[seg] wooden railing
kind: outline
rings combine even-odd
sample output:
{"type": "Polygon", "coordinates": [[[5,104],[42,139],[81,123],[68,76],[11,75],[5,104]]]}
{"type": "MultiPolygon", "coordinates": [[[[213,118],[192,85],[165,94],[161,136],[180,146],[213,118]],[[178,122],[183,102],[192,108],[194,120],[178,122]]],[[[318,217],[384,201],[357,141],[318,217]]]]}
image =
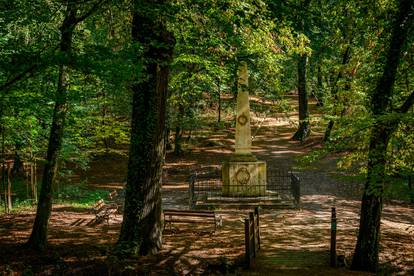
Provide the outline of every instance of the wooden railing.
{"type": "Polygon", "coordinates": [[[245,263],[247,268],[249,268],[251,264],[253,258],[255,258],[257,253],[260,248],[260,229],[259,208],[255,206],[254,212],[250,212],[248,218],[245,218],[245,263]]]}

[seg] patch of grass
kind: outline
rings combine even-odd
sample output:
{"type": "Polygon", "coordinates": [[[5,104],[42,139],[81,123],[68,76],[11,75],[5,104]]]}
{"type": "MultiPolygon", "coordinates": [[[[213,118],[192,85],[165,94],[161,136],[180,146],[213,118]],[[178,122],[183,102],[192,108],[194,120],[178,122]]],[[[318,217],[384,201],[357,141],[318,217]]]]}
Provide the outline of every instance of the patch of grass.
{"type": "MultiPolygon", "coordinates": [[[[109,191],[101,189],[90,190],[86,188],[81,184],[67,184],[58,192],[54,192],[53,197],[53,204],[63,204],[68,205],[75,208],[90,208],[94,203],[100,199],[104,199],[108,197],[109,191]]],[[[13,200],[11,213],[17,213],[27,211],[34,211],[36,208],[36,202],[32,199],[28,199],[26,193],[25,186],[22,190],[21,184],[25,185],[24,182],[17,182],[12,192],[16,194],[12,198],[13,200]]],[[[5,212],[3,197],[0,204],[0,214],[5,212]]]]}
{"type": "Polygon", "coordinates": [[[409,180],[396,177],[390,178],[392,177],[390,177],[386,179],[386,183],[384,191],[384,197],[387,199],[401,200],[407,202],[414,200],[414,189],[409,189],[408,185],[408,181],[409,180]]]}
{"type": "Polygon", "coordinates": [[[66,185],[56,194],[55,199],[56,197],[55,203],[62,203],[71,205],[73,207],[77,207],[79,208],[92,206],[97,200],[107,198],[109,191],[101,189],[91,190],[84,188],[83,185],[77,185],[71,184],[73,185],[66,185]]]}
{"type": "MultiPolygon", "coordinates": [[[[12,210],[10,210],[10,213],[17,213],[27,211],[31,211],[36,209],[36,203],[31,199],[26,199],[22,200],[18,199],[14,199],[12,205],[12,210]]],[[[1,203],[0,210],[0,214],[4,214],[5,213],[4,202],[3,200],[1,203]]]]}

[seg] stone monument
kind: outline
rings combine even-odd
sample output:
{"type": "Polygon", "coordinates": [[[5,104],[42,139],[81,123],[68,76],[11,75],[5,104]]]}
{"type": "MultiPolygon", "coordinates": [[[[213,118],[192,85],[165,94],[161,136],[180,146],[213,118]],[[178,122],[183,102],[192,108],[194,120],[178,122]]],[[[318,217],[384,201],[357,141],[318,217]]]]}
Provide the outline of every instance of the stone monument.
{"type": "Polygon", "coordinates": [[[222,195],[230,197],[243,197],[262,196],[266,194],[266,163],[263,161],[258,161],[256,157],[252,154],[251,149],[252,142],[250,120],[249,94],[248,89],[248,70],[246,62],[241,62],[238,69],[238,85],[237,104],[236,123],[235,146],[235,151],[229,161],[225,162],[222,167],[222,181],[223,179],[222,195]]]}

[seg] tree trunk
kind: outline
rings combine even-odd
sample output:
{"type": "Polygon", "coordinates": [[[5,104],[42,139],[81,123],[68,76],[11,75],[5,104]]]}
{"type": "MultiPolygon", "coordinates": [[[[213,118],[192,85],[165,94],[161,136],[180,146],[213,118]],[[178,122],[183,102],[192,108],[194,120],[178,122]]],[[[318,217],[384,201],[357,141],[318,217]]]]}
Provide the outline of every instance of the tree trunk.
{"type": "Polygon", "coordinates": [[[69,71],[68,64],[71,58],[72,39],[74,28],[76,24],[76,8],[72,1],[68,1],[65,17],[61,29],[61,34],[60,51],[62,55],[62,61],[59,67],[59,74],[55,105],[52,120],[46,160],[44,167],[43,177],[41,187],[36,216],[31,235],[26,246],[36,249],[44,249],[47,245],[48,222],[50,218],[52,206],[52,185],[55,180],[57,173],[56,169],[58,157],[62,142],[64,126],[67,109],[67,88],[69,84],[69,71]]]}
{"type": "Polygon", "coordinates": [[[174,149],[174,155],[178,156],[182,154],[182,148],[181,144],[183,131],[179,125],[177,125],[175,129],[174,149]]]}
{"type": "MultiPolygon", "coordinates": [[[[371,100],[372,110],[377,122],[372,126],[368,158],[368,168],[367,178],[362,199],[359,232],[351,268],[358,270],[365,270],[375,272],[378,268],[378,251],[380,235],[380,223],[382,208],[385,168],[387,157],[387,148],[388,142],[392,134],[398,126],[398,120],[392,124],[381,121],[381,116],[390,111],[391,107],[392,90],[395,82],[396,73],[407,37],[408,30],[413,24],[413,19],[414,3],[410,0],[401,0],[397,17],[393,27],[391,38],[387,53],[386,60],[383,69],[383,73],[377,84],[371,100]]],[[[403,105],[399,112],[407,112],[408,108],[412,105],[411,95],[403,105]]]]}
{"type": "Polygon", "coordinates": [[[180,103],[178,110],[178,117],[177,124],[175,130],[174,149],[174,153],[176,156],[180,156],[183,152],[182,147],[182,138],[184,130],[180,125],[180,118],[182,118],[185,116],[184,112],[184,108],[180,103]]]}
{"type": "Polygon", "coordinates": [[[219,78],[217,78],[217,82],[218,90],[217,89],[218,97],[218,118],[217,122],[220,123],[221,121],[221,111],[222,107],[221,94],[221,79],[219,78]]]}
{"type": "Polygon", "coordinates": [[[170,128],[168,127],[166,127],[165,132],[164,139],[165,149],[168,150],[172,150],[172,146],[170,142],[169,135],[170,137],[170,128]]]}
{"type": "Polygon", "coordinates": [[[232,81],[233,79],[232,88],[233,96],[235,100],[237,99],[238,89],[238,76],[239,60],[238,62],[236,58],[236,60],[234,60],[233,75],[232,81]]]}
{"type": "Polygon", "coordinates": [[[293,139],[299,141],[303,141],[309,136],[310,132],[309,114],[308,107],[308,97],[306,87],[306,67],[308,58],[305,54],[299,57],[298,64],[298,84],[299,106],[299,127],[295,134],[294,133],[293,139]]]}
{"type": "MultiPolygon", "coordinates": [[[[331,94],[334,96],[334,115],[337,115],[337,110],[336,112],[338,101],[339,101],[338,94],[338,83],[343,77],[345,75],[344,68],[350,61],[351,57],[351,47],[348,45],[345,50],[342,57],[342,68],[341,68],[333,85],[331,94]]],[[[328,124],[327,128],[325,131],[325,133],[323,141],[325,142],[329,141],[332,130],[335,123],[335,121],[331,119],[328,124]]],[[[351,88],[349,84],[350,80],[347,80],[347,83],[345,87],[345,90],[350,90],[350,87],[351,88]]],[[[351,39],[350,44],[352,41],[351,39]]]]}
{"type": "Polygon", "coordinates": [[[359,233],[355,252],[352,265],[352,269],[358,269],[372,271],[376,271],[378,264],[378,260],[380,232],[380,221],[382,209],[385,169],[388,142],[390,131],[378,125],[372,129],[370,141],[368,161],[368,173],[363,195],[362,199],[360,220],[359,233]]]}
{"type": "Polygon", "coordinates": [[[322,78],[322,73],[320,61],[318,61],[317,68],[317,83],[316,87],[317,91],[316,90],[317,98],[317,106],[322,107],[324,106],[324,96],[322,78]]]}
{"type": "Polygon", "coordinates": [[[2,186],[2,192],[4,193],[4,197],[5,198],[0,198],[0,204],[3,199],[4,199],[4,202],[5,212],[7,211],[6,202],[6,175],[6,166],[5,147],[5,128],[3,120],[3,114],[4,110],[3,99],[0,103],[0,108],[1,106],[0,113],[0,126],[2,149],[1,148],[2,158],[1,162],[2,180],[1,179],[2,186]]]}
{"type": "Polygon", "coordinates": [[[19,140],[18,142],[15,142],[15,147],[14,160],[14,164],[12,173],[14,177],[21,176],[25,175],[24,174],[23,169],[23,163],[20,153],[22,146],[22,144],[19,140]]]}
{"type": "Polygon", "coordinates": [[[173,49],[175,42],[173,37],[167,30],[163,21],[156,12],[154,3],[148,1],[138,1],[135,6],[140,8],[133,12],[132,33],[133,41],[139,43],[144,46],[143,60],[145,69],[143,78],[136,81],[132,87],[133,97],[133,104],[131,138],[125,199],[124,217],[118,241],[116,247],[116,253],[123,255],[139,255],[155,254],[161,248],[162,242],[161,211],[161,196],[160,191],[164,149],[163,137],[165,125],[165,113],[169,70],[168,66],[172,59],[173,49]]]}

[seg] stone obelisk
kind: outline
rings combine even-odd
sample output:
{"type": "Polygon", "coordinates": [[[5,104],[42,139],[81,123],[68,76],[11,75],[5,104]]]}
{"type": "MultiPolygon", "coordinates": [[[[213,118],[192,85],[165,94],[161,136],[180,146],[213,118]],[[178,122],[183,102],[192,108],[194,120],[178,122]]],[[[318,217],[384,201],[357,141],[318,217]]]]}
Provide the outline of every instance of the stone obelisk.
{"type": "Polygon", "coordinates": [[[250,120],[249,94],[248,89],[248,71],[246,62],[241,62],[238,69],[238,87],[237,102],[236,123],[235,146],[235,151],[228,162],[224,162],[222,169],[223,187],[222,192],[223,196],[259,196],[266,194],[266,163],[262,161],[258,161],[256,157],[252,154],[251,149],[252,142],[250,120]]]}
{"type": "Polygon", "coordinates": [[[248,73],[247,64],[243,61],[239,66],[237,87],[238,86],[237,102],[235,143],[235,151],[233,155],[231,160],[236,161],[257,161],[257,159],[252,155],[251,151],[252,139],[251,135],[250,116],[249,96],[248,87],[248,73]]]}

